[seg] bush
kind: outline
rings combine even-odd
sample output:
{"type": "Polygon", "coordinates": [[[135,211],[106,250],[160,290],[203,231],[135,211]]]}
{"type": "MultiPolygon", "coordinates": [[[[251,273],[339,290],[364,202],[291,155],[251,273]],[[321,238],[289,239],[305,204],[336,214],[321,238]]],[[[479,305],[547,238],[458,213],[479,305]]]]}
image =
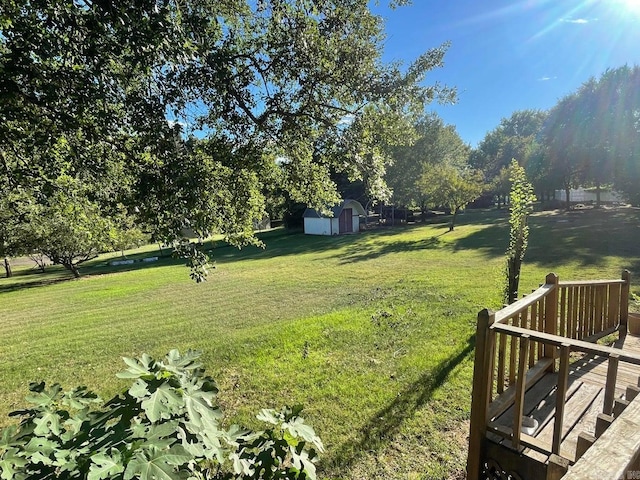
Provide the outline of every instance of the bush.
{"type": "Polygon", "coordinates": [[[264,431],[252,432],[235,426],[225,429],[219,424],[222,414],[216,402],[217,387],[198,362],[199,353],[190,351],[183,355],[173,349],[162,361],[156,361],[146,354],[139,359],[124,358],[128,369],[117,376],[134,381],[128,390],[105,403],[83,386],[66,392],[60,385],[31,384],[27,400],[33,407],[10,414],[21,417],[21,424],[4,429],[0,436],[0,479],[48,479],[61,478],[94,480],[139,478],[144,480],[203,479],[229,480],[242,479],[314,479],[316,451],[323,452],[322,442],[299,415],[302,407],[286,408],[279,411],[264,408],[257,417],[269,426],[264,431]]]}

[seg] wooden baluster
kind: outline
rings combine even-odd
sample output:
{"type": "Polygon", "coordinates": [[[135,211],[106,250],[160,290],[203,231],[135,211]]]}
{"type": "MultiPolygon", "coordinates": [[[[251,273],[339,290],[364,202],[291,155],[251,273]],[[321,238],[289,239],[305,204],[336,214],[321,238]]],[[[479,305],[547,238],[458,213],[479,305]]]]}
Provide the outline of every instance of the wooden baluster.
{"type": "Polygon", "coordinates": [[[576,325],[576,319],[573,310],[574,300],[575,302],[574,295],[574,287],[567,287],[568,298],[567,307],[568,322],[569,328],[569,333],[567,336],[574,339],[577,338],[576,325]]]}
{"type": "Polygon", "coordinates": [[[552,452],[553,453],[560,455],[560,448],[562,439],[563,421],[565,402],[566,393],[568,385],[569,363],[570,344],[563,343],[560,348],[560,363],[558,375],[558,385],[556,393],[556,408],[553,435],[552,452]]]}
{"type": "Polygon", "coordinates": [[[579,287],[571,287],[573,292],[573,298],[572,315],[575,328],[575,336],[572,338],[578,339],[582,339],[581,332],[582,324],[578,312],[580,302],[579,291],[579,287]]]}
{"type": "Polygon", "coordinates": [[[560,299],[559,322],[559,326],[560,328],[559,335],[571,338],[567,316],[567,291],[564,287],[560,291],[560,299]]]}
{"type": "Polygon", "coordinates": [[[611,415],[613,411],[613,406],[615,395],[615,391],[618,367],[619,359],[619,354],[610,354],[608,360],[608,365],[605,390],[603,413],[607,415],[611,415]]]}
{"type": "Polygon", "coordinates": [[[613,284],[609,286],[609,297],[608,318],[609,326],[610,328],[618,326],[618,321],[620,317],[620,300],[621,284],[613,284]]]}
{"type": "Polygon", "coordinates": [[[479,312],[477,323],[473,383],[468,456],[467,463],[467,472],[468,478],[479,478],[481,470],[481,455],[486,434],[488,418],[488,411],[492,389],[490,372],[495,342],[495,332],[490,328],[495,320],[495,314],[491,311],[486,309],[479,312]]]}
{"type": "MultiPolygon", "coordinates": [[[[510,386],[515,384],[516,373],[517,345],[517,338],[514,336],[510,336],[510,348],[509,371],[509,384],[510,386]]],[[[521,312],[520,316],[516,315],[513,319],[513,326],[526,326],[526,312],[521,312]]]]}
{"type": "Polygon", "coordinates": [[[590,294],[590,309],[591,317],[590,324],[591,328],[590,335],[593,335],[597,333],[596,302],[596,298],[597,286],[589,286],[590,294]]]}
{"type": "MultiPolygon", "coordinates": [[[[530,306],[530,330],[538,331],[537,321],[538,322],[536,303],[535,303],[530,306]]],[[[528,365],[530,369],[535,363],[535,354],[536,342],[528,342],[529,346],[528,361],[528,365]]]]}
{"type": "Polygon", "coordinates": [[[589,286],[585,286],[585,299],[584,312],[586,316],[586,328],[584,336],[589,337],[592,332],[591,299],[591,290],[589,286]]]}
{"type": "Polygon", "coordinates": [[[530,346],[530,339],[529,335],[525,334],[520,338],[520,347],[518,369],[515,398],[514,413],[514,418],[512,434],[512,445],[514,449],[518,449],[520,445],[523,412],[524,408],[524,397],[526,384],[525,380],[527,367],[527,358],[529,354],[530,346]]]}
{"type": "Polygon", "coordinates": [[[609,285],[603,285],[602,288],[602,314],[603,330],[610,328],[609,321],[608,322],[609,314],[608,310],[609,306],[608,296],[609,294],[609,285]]]}
{"type": "MultiPolygon", "coordinates": [[[[544,299],[544,332],[553,335],[558,335],[558,304],[559,278],[555,273],[551,273],[546,276],[545,280],[546,284],[552,285],[552,289],[544,299]]],[[[544,345],[544,351],[538,354],[553,360],[549,369],[551,372],[555,371],[555,359],[557,354],[554,346],[550,345],[544,345]]],[[[541,350],[542,348],[542,343],[539,343],[541,350]]]]}
{"type": "Polygon", "coordinates": [[[580,338],[582,339],[588,335],[589,327],[589,320],[588,322],[589,315],[587,315],[587,296],[586,287],[582,286],[583,287],[578,287],[579,292],[578,294],[580,298],[580,303],[578,307],[580,320],[580,338]]]}
{"type": "Polygon", "coordinates": [[[622,280],[624,280],[624,284],[621,286],[620,305],[620,331],[627,333],[629,299],[631,279],[631,273],[627,270],[622,271],[622,280]]]}
{"type": "Polygon", "coordinates": [[[605,330],[603,320],[603,303],[602,286],[599,285],[595,287],[595,314],[594,312],[595,320],[595,333],[597,334],[605,330]]]}
{"type": "MultiPolygon", "coordinates": [[[[544,332],[546,327],[546,320],[544,310],[544,299],[537,302],[537,307],[538,313],[537,311],[538,321],[538,332],[544,332]]],[[[536,361],[543,357],[544,355],[542,342],[537,342],[537,354],[536,361]]]]}
{"type": "Polygon", "coordinates": [[[506,349],[507,335],[503,333],[499,335],[498,350],[498,367],[497,372],[496,393],[500,394],[504,391],[505,375],[505,361],[506,349]]]}

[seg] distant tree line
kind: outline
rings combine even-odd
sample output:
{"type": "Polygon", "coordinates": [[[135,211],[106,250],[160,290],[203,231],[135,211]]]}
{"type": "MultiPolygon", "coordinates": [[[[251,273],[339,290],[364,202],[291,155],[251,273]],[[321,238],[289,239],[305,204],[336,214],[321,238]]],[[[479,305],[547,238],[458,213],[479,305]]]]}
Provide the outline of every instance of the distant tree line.
{"type": "Polygon", "coordinates": [[[415,125],[417,137],[415,143],[396,147],[391,155],[393,162],[388,168],[385,178],[392,193],[391,202],[424,211],[437,206],[450,208],[453,214],[482,194],[494,199],[499,208],[506,202],[510,191],[513,159],[523,168],[540,201],[553,199],[557,190],[564,190],[564,199],[568,209],[570,189],[578,187],[592,187],[596,192],[596,204],[600,205],[600,190],[605,187],[615,189],[634,205],[640,205],[640,67],[625,66],[604,72],[598,79],[590,78],[575,92],[563,98],[549,111],[533,110],[516,111],[488,133],[475,149],[463,143],[454,126],[447,125],[434,114],[422,117],[415,125]]]}

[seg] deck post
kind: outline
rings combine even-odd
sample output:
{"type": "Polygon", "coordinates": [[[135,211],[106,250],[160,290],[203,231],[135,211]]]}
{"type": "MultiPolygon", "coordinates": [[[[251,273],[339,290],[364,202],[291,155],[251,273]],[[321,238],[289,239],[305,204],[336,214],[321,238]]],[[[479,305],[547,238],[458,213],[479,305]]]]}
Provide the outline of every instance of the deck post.
{"type": "Polygon", "coordinates": [[[558,374],[558,383],[556,393],[556,409],[553,434],[552,449],[552,453],[560,455],[560,449],[562,440],[565,400],[568,384],[568,380],[569,368],[571,345],[567,343],[563,343],[561,347],[559,373],[558,374]]]}
{"type": "MultiPolygon", "coordinates": [[[[558,334],[558,309],[559,277],[554,273],[549,273],[545,279],[545,283],[552,285],[552,289],[545,298],[544,319],[544,331],[549,334],[556,335],[558,334]]],[[[555,371],[555,360],[557,357],[556,347],[544,344],[544,349],[543,356],[554,360],[551,364],[549,371],[555,371]]]]}
{"type": "Polygon", "coordinates": [[[607,415],[612,415],[615,396],[615,392],[619,360],[619,354],[610,354],[608,360],[608,364],[605,388],[604,404],[603,409],[603,413],[607,415]]]}
{"type": "Polygon", "coordinates": [[[623,270],[622,275],[622,279],[624,282],[621,289],[620,304],[620,332],[626,334],[628,331],[627,325],[628,325],[629,297],[630,292],[631,276],[629,270],[623,270]]]}
{"type": "Polygon", "coordinates": [[[546,480],[560,480],[567,472],[570,465],[570,461],[556,454],[551,454],[548,460],[547,469],[546,480]]]}
{"type": "Polygon", "coordinates": [[[488,412],[492,387],[492,369],[495,346],[495,332],[490,329],[495,320],[495,315],[493,311],[485,309],[478,313],[477,322],[472,395],[469,442],[469,447],[467,463],[467,479],[474,480],[480,478],[488,419],[488,412]]]}

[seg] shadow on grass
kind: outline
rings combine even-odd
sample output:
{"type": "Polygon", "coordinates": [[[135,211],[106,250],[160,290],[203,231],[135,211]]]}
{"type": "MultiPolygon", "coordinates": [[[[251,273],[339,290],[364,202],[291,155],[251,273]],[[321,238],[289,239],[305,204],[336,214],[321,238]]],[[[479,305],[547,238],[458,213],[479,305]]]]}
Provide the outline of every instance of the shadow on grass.
{"type": "MultiPolygon", "coordinates": [[[[70,273],[68,276],[62,276],[57,271],[55,276],[51,275],[49,277],[41,278],[43,277],[32,279],[32,280],[16,282],[16,276],[22,276],[19,274],[9,279],[14,281],[12,283],[0,284],[0,293],[5,293],[46,286],[52,285],[68,281],[73,279],[73,277],[70,273]]],[[[39,272],[36,275],[46,275],[48,274],[39,272]]],[[[29,274],[34,276],[35,274],[29,274]]]]}
{"type": "Polygon", "coordinates": [[[337,255],[341,264],[355,263],[380,257],[389,254],[439,248],[442,243],[440,238],[448,232],[445,231],[435,236],[415,241],[398,241],[390,243],[372,243],[365,245],[359,245],[351,247],[344,253],[337,255]]]}
{"type": "MultiPolygon", "coordinates": [[[[546,212],[534,215],[529,218],[530,233],[528,247],[524,262],[533,263],[552,270],[567,263],[577,263],[583,266],[597,266],[609,263],[606,257],[617,256],[626,258],[626,264],[619,267],[638,271],[640,264],[640,249],[637,241],[639,230],[640,210],[628,208],[612,210],[589,210],[565,212],[546,212]]],[[[454,250],[469,249],[483,250],[488,256],[499,257],[504,256],[508,245],[509,235],[508,218],[502,218],[487,227],[458,240],[453,246],[454,250]]]]}
{"type": "MultiPolygon", "coordinates": [[[[212,256],[215,261],[225,262],[230,261],[236,262],[247,260],[276,258],[307,253],[319,253],[336,250],[351,245],[358,239],[364,236],[368,239],[382,238],[388,236],[396,235],[401,232],[420,227],[424,224],[407,224],[399,226],[377,227],[354,234],[329,236],[319,235],[305,235],[301,231],[281,233],[277,235],[259,237],[265,244],[265,248],[251,246],[245,247],[241,250],[234,248],[225,248],[225,246],[217,246],[211,250],[212,256]]],[[[360,250],[360,246],[354,248],[360,250]]]]}
{"type": "Polygon", "coordinates": [[[445,383],[450,373],[473,352],[475,345],[475,334],[467,338],[467,344],[464,348],[440,363],[436,367],[422,375],[417,381],[409,385],[391,402],[373,415],[367,424],[363,426],[357,442],[344,444],[334,458],[335,464],[345,469],[350,468],[363,454],[376,453],[392,442],[400,430],[404,422],[413,416],[415,412],[427,403],[431,398],[436,390],[445,383]]]}

